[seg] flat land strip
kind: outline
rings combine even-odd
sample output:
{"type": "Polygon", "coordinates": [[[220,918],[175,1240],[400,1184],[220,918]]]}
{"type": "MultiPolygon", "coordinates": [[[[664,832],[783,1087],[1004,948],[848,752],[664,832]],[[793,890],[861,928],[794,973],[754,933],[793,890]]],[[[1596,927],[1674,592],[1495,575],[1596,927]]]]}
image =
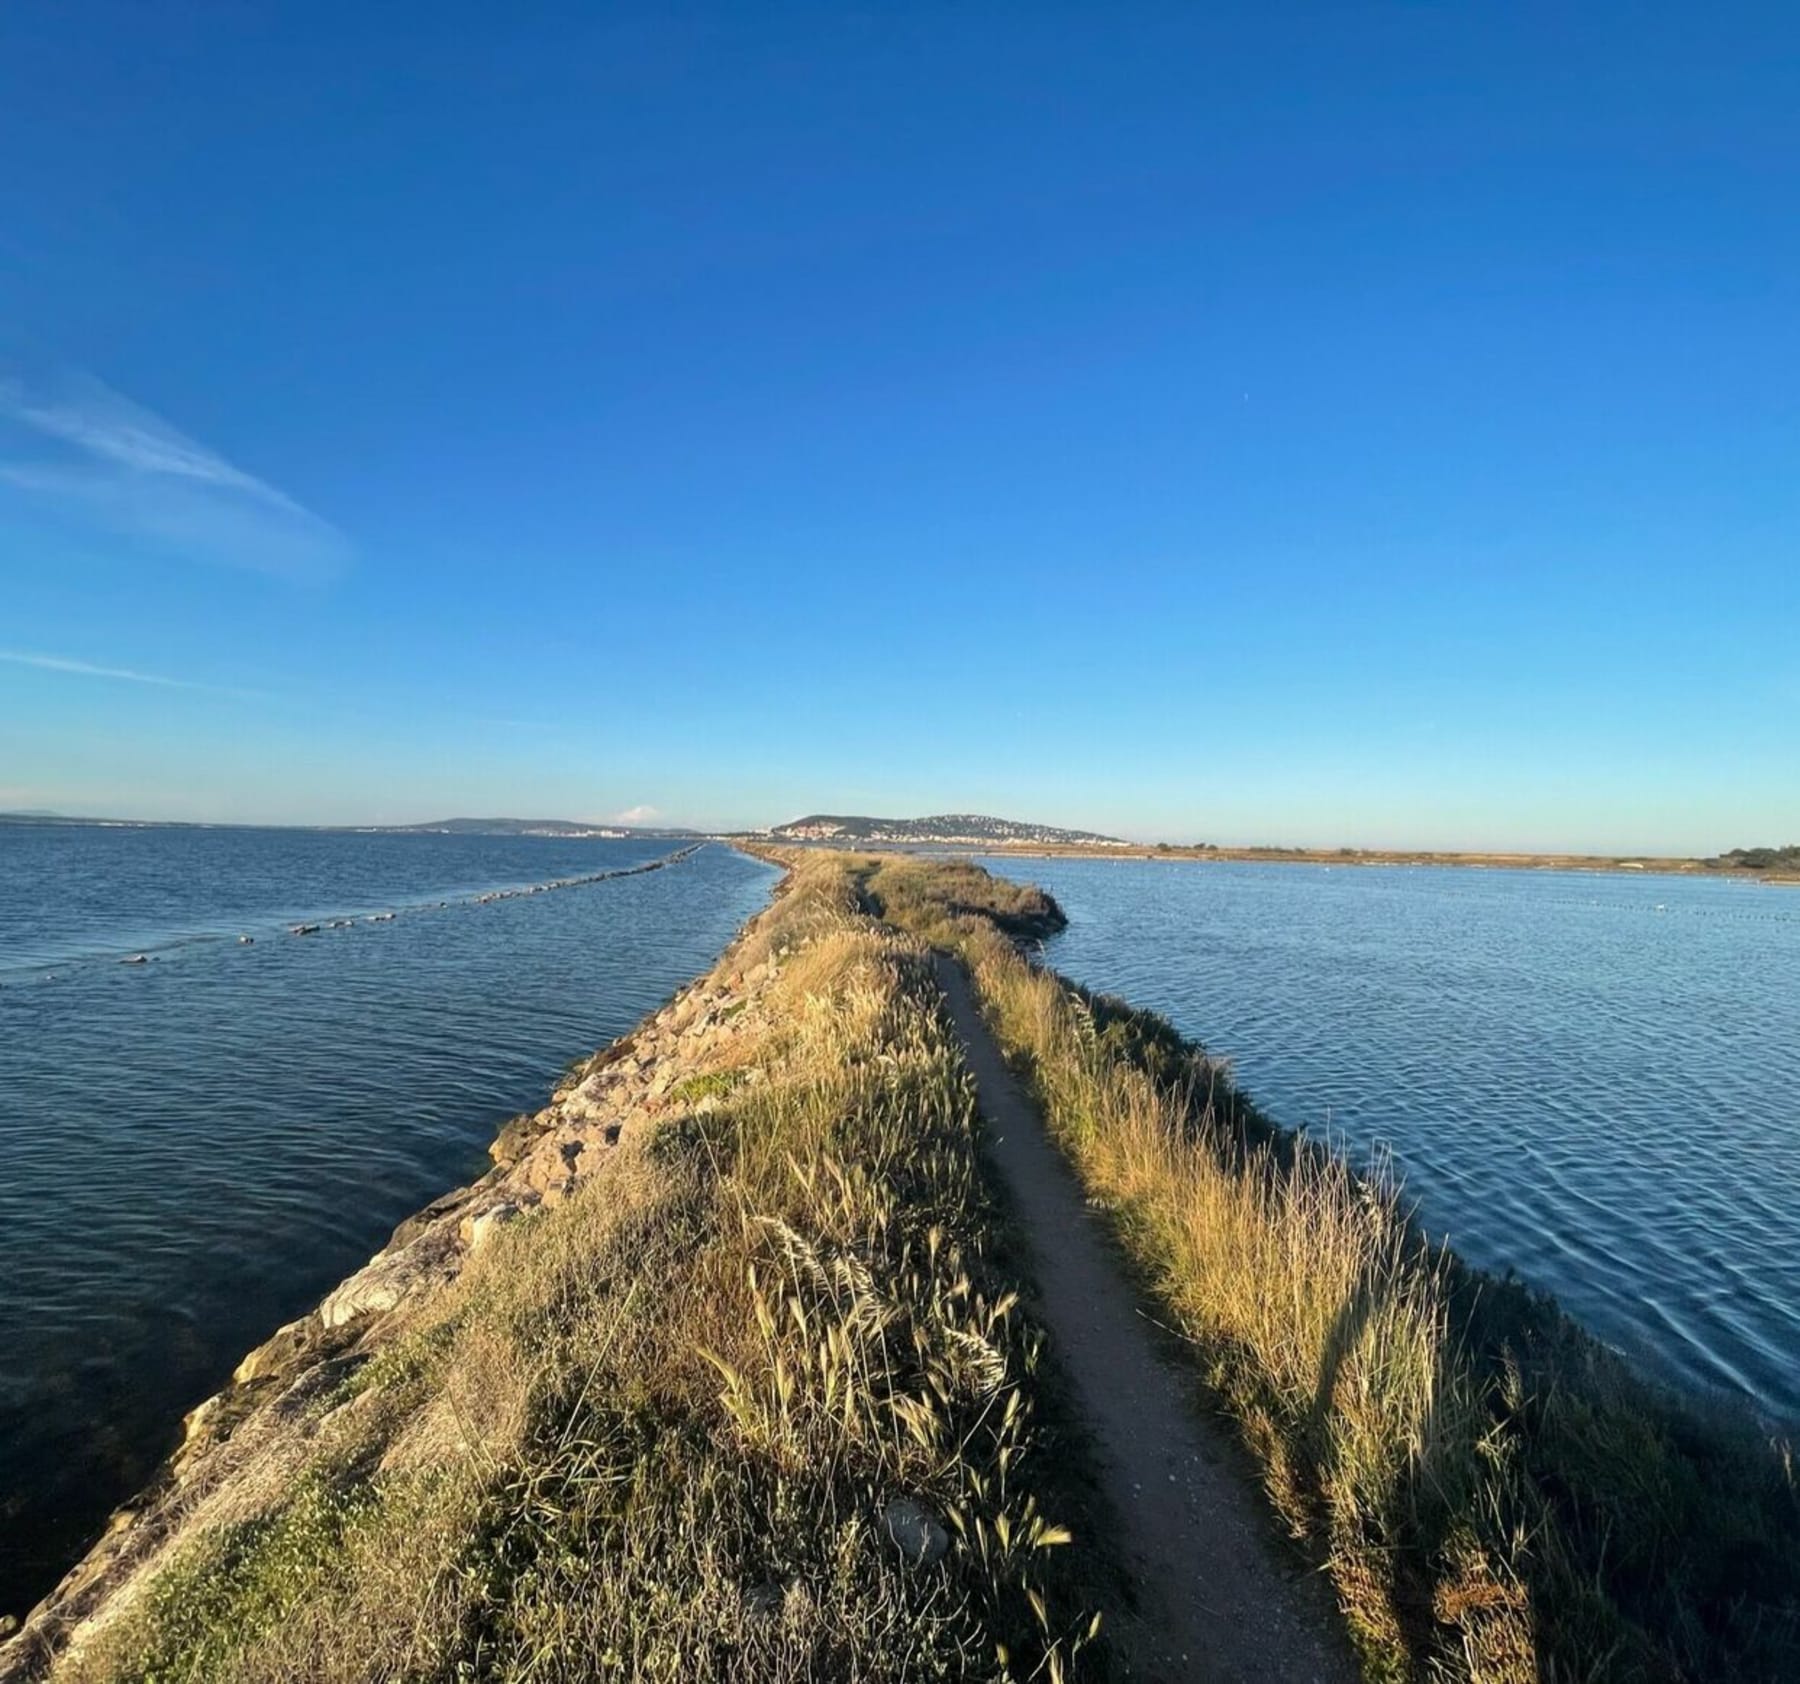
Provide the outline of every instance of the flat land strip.
{"type": "Polygon", "coordinates": [[[1245,848],[1121,843],[1081,845],[998,843],[971,850],[987,857],[1141,859],[1309,865],[1337,867],[1374,866],[1422,866],[1509,870],[1591,871],[1631,875],[1654,874],[1800,884],[1800,872],[1715,865],[1699,857],[1615,856],[1546,853],[1355,849],[1245,848]]]}

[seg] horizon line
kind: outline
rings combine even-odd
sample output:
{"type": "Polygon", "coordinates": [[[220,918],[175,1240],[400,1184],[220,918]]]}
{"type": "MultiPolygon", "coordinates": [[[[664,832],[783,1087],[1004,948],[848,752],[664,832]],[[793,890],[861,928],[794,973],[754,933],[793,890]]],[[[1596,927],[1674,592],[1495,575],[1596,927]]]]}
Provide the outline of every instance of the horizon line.
{"type": "MultiPolygon", "coordinates": [[[[404,833],[441,831],[449,825],[498,824],[565,826],[590,832],[609,831],[653,835],[684,833],[712,839],[765,838],[798,819],[767,825],[708,826],[689,823],[628,823],[613,819],[516,818],[504,815],[448,817],[405,821],[301,820],[178,818],[64,812],[50,809],[0,808],[0,822],[61,823],[139,828],[185,828],[404,833]]],[[[1711,854],[1622,849],[1587,849],[1551,846],[1430,846],[1406,844],[1363,845],[1326,843],[1177,841],[1166,837],[1135,838],[1080,831],[1094,842],[1058,844],[1074,850],[1120,848],[1228,855],[1248,853],[1353,858],[1555,859],[1630,862],[1702,862],[1757,848],[1783,848],[1792,844],[1743,842],[1711,854]]],[[[981,851],[1025,851],[1035,844],[993,839],[981,851]]],[[[1075,830],[1069,826],[1042,824],[1038,829],[1075,830]]],[[[847,838],[844,847],[857,851],[857,838],[847,838]]],[[[904,844],[875,844],[870,851],[904,844]]],[[[973,812],[958,816],[994,818],[973,812]]]]}

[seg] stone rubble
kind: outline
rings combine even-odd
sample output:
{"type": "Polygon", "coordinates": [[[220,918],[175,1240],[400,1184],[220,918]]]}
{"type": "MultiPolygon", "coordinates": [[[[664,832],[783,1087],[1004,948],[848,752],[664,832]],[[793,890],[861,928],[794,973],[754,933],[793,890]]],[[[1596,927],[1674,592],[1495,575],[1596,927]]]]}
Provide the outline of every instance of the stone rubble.
{"type": "Polygon", "coordinates": [[[762,1079],[756,1052],[770,1021],[761,994],[780,974],[774,958],[741,969],[736,959],[761,921],[754,919],[714,968],[619,1040],[572,1066],[543,1109],[508,1121],[489,1148],[495,1167],[473,1184],[451,1191],[400,1224],[385,1247],[325,1297],[315,1311],[283,1327],[242,1359],[225,1389],[188,1412],[182,1443],[148,1490],[116,1513],[107,1532],[10,1637],[0,1632],[0,1684],[21,1684],[129,1599],[197,1524],[230,1507],[240,1490],[300,1458],[320,1423],[316,1402],[408,1328],[417,1311],[446,1289],[505,1226],[561,1203],[604,1172],[623,1146],[648,1139],[661,1125],[718,1109],[721,1091],[762,1079]]]}

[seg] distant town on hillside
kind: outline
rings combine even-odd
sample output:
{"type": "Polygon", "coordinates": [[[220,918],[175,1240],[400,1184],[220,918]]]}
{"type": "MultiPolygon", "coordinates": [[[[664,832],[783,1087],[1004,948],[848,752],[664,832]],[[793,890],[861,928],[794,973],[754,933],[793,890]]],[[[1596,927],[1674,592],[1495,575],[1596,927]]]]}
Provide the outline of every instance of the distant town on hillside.
{"type": "Polygon", "coordinates": [[[864,844],[880,843],[966,845],[1021,844],[1071,846],[1116,846],[1120,839],[1093,832],[964,813],[934,815],[909,819],[815,813],[772,828],[767,834],[776,839],[792,841],[828,841],[864,844]]]}

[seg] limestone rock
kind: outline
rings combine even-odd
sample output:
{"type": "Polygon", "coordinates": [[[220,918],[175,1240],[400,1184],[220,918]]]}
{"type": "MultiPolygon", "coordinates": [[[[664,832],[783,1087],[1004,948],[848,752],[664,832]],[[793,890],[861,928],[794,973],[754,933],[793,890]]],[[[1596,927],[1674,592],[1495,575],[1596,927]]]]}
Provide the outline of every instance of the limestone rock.
{"type": "Polygon", "coordinates": [[[607,1155],[606,1127],[574,1120],[550,1129],[514,1167],[507,1183],[509,1190],[520,1189],[549,1206],[559,1203],[596,1169],[607,1155]]]}
{"type": "Polygon", "coordinates": [[[520,1114],[504,1125],[488,1149],[496,1164],[502,1167],[510,1167],[522,1157],[536,1138],[544,1132],[545,1125],[540,1114],[520,1114]]]}
{"type": "Polygon", "coordinates": [[[317,1316],[325,1329],[337,1329],[359,1319],[388,1312],[407,1299],[453,1280],[459,1273],[466,1254],[452,1218],[399,1250],[380,1253],[371,1263],[343,1283],[321,1303],[317,1316]]]}
{"type": "Polygon", "coordinates": [[[443,1225],[446,1218],[459,1214],[478,1198],[484,1183],[478,1182],[474,1186],[460,1188],[433,1201],[398,1224],[384,1249],[384,1253],[394,1253],[443,1225]]]}
{"type": "Polygon", "coordinates": [[[241,1385],[277,1373],[292,1370],[318,1342],[314,1320],[309,1316],[286,1324],[267,1340],[244,1357],[233,1372],[233,1381],[241,1385]]]}
{"type": "Polygon", "coordinates": [[[319,1314],[322,1324],[329,1329],[335,1329],[361,1317],[388,1311],[399,1303],[404,1294],[404,1285],[399,1276],[375,1270],[364,1270],[344,1283],[321,1303],[319,1314]]]}
{"type": "Polygon", "coordinates": [[[198,1435],[207,1428],[211,1419],[218,1411],[222,1401],[219,1394],[214,1394],[192,1409],[183,1418],[183,1447],[191,1445],[198,1435]]]}
{"type": "Polygon", "coordinates": [[[477,1253],[490,1242],[499,1229],[520,1215],[520,1206],[510,1200],[496,1203],[462,1220],[462,1233],[471,1254],[477,1253]]]}

